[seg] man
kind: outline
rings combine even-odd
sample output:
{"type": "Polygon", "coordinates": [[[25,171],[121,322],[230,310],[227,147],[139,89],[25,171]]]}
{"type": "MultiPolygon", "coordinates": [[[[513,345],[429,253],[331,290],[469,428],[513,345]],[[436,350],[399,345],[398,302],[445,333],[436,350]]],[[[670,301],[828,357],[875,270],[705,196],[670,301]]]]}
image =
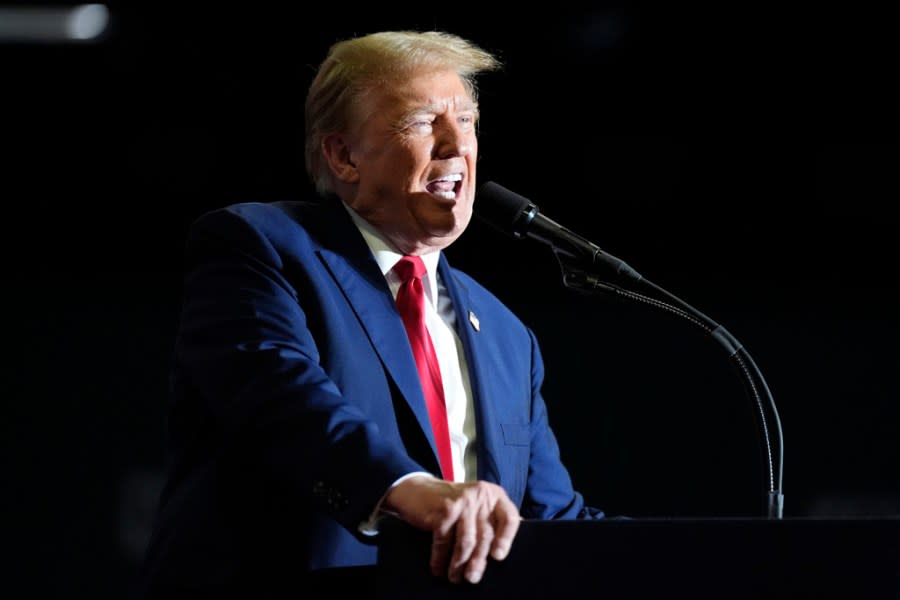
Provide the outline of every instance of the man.
{"type": "Polygon", "coordinates": [[[198,589],[229,592],[287,585],[303,572],[325,567],[373,564],[377,560],[379,522],[396,517],[432,534],[431,569],[454,582],[479,582],[490,558],[502,560],[508,553],[521,519],[602,518],[604,513],[586,506],[563,465],[540,392],[544,370],[534,334],[480,284],[450,266],[440,252],[458,238],[471,220],[476,184],[478,110],[474,76],[500,66],[493,56],[460,37],[437,32],[382,32],[334,44],[314,79],[306,101],[307,169],[324,201],[240,204],[207,214],[194,224],[188,242],[183,314],[177,342],[169,426],[171,465],[145,567],[147,587],[158,592],[198,589]],[[420,279],[395,267],[400,262],[425,271],[420,279]]]}

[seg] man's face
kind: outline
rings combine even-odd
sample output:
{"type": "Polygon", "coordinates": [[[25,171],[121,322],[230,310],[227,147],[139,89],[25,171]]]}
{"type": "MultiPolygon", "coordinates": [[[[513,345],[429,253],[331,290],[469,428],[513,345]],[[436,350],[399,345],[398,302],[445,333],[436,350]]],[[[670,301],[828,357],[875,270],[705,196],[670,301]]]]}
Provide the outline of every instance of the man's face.
{"type": "Polygon", "coordinates": [[[361,108],[362,122],[349,136],[349,157],[359,176],[352,198],[344,198],[352,208],[386,235],[402,253],[420,254],[444,248],[457,239],[471,219],[474,198],[477,151],[476,123],[478,110],[457,74],[452,71],[418,73],[409,79],[383,85],[366,96],[361,108]]]}

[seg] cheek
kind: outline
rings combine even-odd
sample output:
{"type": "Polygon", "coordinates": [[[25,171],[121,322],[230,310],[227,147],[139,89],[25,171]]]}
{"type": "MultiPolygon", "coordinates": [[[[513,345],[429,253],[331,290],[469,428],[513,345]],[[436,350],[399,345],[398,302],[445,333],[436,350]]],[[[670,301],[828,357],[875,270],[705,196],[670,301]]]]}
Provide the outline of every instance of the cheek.
{"type": "Polygon", "coordinates": [[[416,143],[409,141],[395,146],[382,162],[382,167],[385,171],[384,175],[388,177],[405,177],[414,178],[430,164],[431,158],[431,153],[429,145],[425,143],[416,143]]]}
{"type": "Polygon", "coordinates": [[[418,166],[429,164],[432,161],[434,153],[434,145],[430,139],[421,139],[408,142],[407,148],[410,161],[418,166]]]}

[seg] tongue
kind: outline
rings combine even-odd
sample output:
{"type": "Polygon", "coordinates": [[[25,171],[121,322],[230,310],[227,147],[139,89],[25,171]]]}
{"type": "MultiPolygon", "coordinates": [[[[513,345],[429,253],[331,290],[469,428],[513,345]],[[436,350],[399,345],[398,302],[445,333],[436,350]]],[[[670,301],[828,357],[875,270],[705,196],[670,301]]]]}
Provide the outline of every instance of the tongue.
{"type": "Polygon", "coordinates": [[[449,192],[454,190],[455,186],[455,182],[445,181],[437,181],[429,184],[427,187],[430,192],[449,192]]]}

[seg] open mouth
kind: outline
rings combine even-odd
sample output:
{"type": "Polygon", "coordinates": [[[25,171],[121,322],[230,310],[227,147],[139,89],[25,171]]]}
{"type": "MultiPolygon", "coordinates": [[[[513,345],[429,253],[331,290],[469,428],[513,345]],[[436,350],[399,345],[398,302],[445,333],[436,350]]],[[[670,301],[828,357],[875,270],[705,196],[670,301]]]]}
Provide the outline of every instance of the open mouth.
{"type": "Polygon", "coordinates": [[[438,178],[428,183],[426,186],[427,191],[432,195],[447,200],[455,200],[458,196],[460,192],[462,183],[462,175],[457,173],[438,178]]]}

